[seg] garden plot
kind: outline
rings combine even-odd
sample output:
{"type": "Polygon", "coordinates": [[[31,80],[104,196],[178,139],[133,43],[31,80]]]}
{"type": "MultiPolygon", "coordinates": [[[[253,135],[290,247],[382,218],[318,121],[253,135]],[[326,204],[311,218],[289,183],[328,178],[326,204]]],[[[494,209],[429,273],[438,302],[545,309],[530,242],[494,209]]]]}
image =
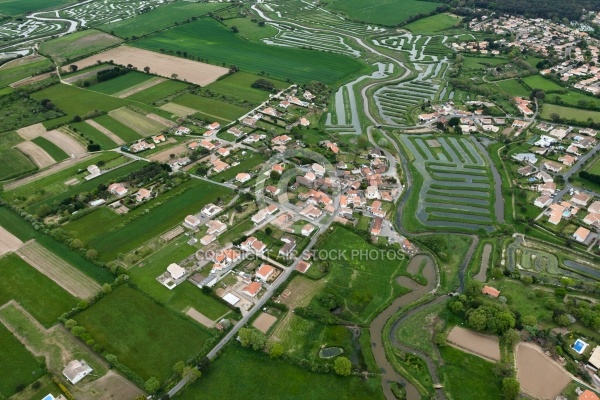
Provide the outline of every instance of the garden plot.
{"type": "Polygon", "coordinates": [[[466,351],[490,361],[495,362],[500,361],[500,348],[498,338],[496,337],[484,335],[456,326],[454,326],[448,335],[447,341],[453,346],[461,350],[466,351]]]}
{"type": "Polygon", "coordinates": [[[17,254],[26,262],[45,275],[74,296],[84,299],[91,298],[100,290],[100,286],[93,280],[64,260],[34,241],[31,241],[17,250],[17,254]]]}
{"type": "Polygon", "coordinates": [[[300,29],[289,30],[285,25],[271,24],[279,30],[277,35],[271,38],[263,39],[263,42],[267,44],[290,47],[296,47],[338,53],[354,57],[359,57],[361,53],[357,50],[348,45],[342,36],[328,33],[322,33],[300,29]]]}
{"type": "Polygon", "coordinates": [[[492,211],[493,205],[493,189],[491,174],[485,161],[475,148],[474,144],[467,138],[450,138],[440,137],[436,139],[441,147],[429,147],[426,141],[435,138],[431,136],[422,136],[417,138],[405,135],[401,135],[401,142],[415,158],[414,165],[423,180],[418,197],[411,200],[417,202],[416,217],[422,225],[433,227],[441,227],[471,230],[483,229],[489,232],[493,230],[494,218],[492,211]]]}

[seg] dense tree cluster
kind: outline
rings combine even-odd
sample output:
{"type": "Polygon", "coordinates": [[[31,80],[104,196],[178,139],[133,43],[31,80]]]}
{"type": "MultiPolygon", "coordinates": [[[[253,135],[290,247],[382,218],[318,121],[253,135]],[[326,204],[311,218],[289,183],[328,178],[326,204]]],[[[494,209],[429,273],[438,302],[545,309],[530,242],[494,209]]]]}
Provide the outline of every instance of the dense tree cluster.
{"type": "Polygon", "coordinates": [[[119,67],[115,67],[105,70],[104,70],[97,72],[96,77],[98,82],[101,82],[109,80],[128,73],[131,70],[121,68],[119,67]]]}
{"type": "Polygon", "coordinates": [[[579,173],[579,177],[580,177],[594,183],[600,184],[600,175],[595,174],[585,171],[580,171],[579,173]]]}

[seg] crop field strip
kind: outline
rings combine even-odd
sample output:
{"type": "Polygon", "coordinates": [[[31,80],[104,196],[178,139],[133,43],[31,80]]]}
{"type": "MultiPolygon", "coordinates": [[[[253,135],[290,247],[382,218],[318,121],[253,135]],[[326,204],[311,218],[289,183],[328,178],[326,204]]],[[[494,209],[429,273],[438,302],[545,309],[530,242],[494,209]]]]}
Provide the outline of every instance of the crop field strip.
{"type": "Polygon", "coordinates": [[[55,144],[43,136],[40,136],[33,139],[31,141],[43,149],[54,159],[59,162],[68,158],[70,156],[55,144]]]}
{"type": "Polygon", "coordinates": [[[142,137],[153,135],[160,133],[165,127],[161,124],[141,114],[127,108],[120,108],[109,112],[109,116],[120,122],[124,125],[129,127],[138,133],[142,137]]]}
{"type": "Polygon", "coordinates": [[[427,140],[434,137],[421,137],[415,138],[404,135],[400,137],[402,142],[416,159],[414,165],[423,177],[424,182],[418,195],[419,201],[416,218],[425,226],[442,226],[450,228],[454,227],[463,229],[474,230],[482,228],[488,231],[493,230],[492,197],[491,177],[484,160],[469,140],[464,138],[448,137],[440,137],[436,138],[441,146],[434,148],[428,147],[427,140]]]}
{"type": "Polygon", "coordinates": [[[101,289],[99,285],[80,271],[65,261],[36,242],[32,241],[19,248],[16,253],[26,262],[51,279],[60,286],[74,296],[83,299],[87,299],[92,297],[101,289]]]}
{"type": "Polygon", "coordinates": [[[101,146],[101,149],[106,150],[114,148],[125,143],[126,142],[112,132],[93,120],[87,120],[83,122],[69,124],[71,129],[76,129],[78,133],[82,134],[88,139],[101,146]]]}

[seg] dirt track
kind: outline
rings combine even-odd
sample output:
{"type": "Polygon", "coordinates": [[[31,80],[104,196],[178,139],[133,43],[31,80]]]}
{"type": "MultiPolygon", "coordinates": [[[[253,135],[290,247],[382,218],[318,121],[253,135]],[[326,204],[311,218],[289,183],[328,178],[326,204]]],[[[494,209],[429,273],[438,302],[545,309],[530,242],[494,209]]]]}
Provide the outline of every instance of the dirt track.
{"type": "Polygon", "coordinates": [[[71,137],[67,134],[59,130],[52,130],[43,135],[43,137],[50,141],[63,150],[69,157],[85,154],[87,151],[79,142],[71,137]]]}
{"type": "Polygon", "coordinates": [[[456,326],[450,331],[447,339],[448,343],[457,348],[493,362],[500,360],[500,351],[498,339],[494,337],[482,335],[472,331],[456,326]]]}
{"type": "Polygon", "coordinates": [[[110,139],[116,143],[118,145],[122,145],[127,143],[111,131],[106,128],[95,121],[89,119],[85,121],[85,122],[105,135],[110,139]]]}
{"type": "Polygon", "coordinates": [[[64,289],[73,295],[80,298],[85,299],[92,297],[101,289],[97,283],[70,264],[34,241],[30,241],[16,252],[23,260],[55,282],[64,289]]]}
{"type": "Polygon", "coordinates": [[[478,273],[474,277],[474,279],[480,282],[485,282],[487,279],[487,271],[489,267],[490,256],[492,248],[491,244],[486,244],[483,249],[482,255],[482,259],[480,269],[478,273]]]}
{"type": "Polygon", "coordinates": [[[0,256],[1,256],[9,252],[15,251],[23,245],[23,242],[19,239],[6,230],[0,225],[0,256]]]}
{"type": "Polygon", "coordinates": [[[571,380],[567,372],[542,352],[539,347],[529,343],[518,343],[515,356],[517,371],[517,377],[520,383],[522,391],[537,399],[552,400],[558,396],[571,380]]]}
{"type": "Polygon", "coordinates": [[[44,168],[57,163],[45,150],[38,146],[34,143],[29,141],[25,141],[20,143],[15,147],[22,151],[25,155],[29,157],[39,168],[44,168]]]}
{"type": "Polygon", "coordinates": [[[165,81],[167,79],[157,77],[156,78],[152,78],[148,80],[137,85],[131,87],[115,94],[115,96],[121,98],[125,98],[144,90],[156,85],[165,81]]]}
{"type": "MultiPolygon", "coordinates": [[[[126,65],[131,64],[142,72],[146,66],[150,67],[150,72],[161,76],[170,78],[174,72],[178,75],[178,79],[205,86],[215,81],[221,76],[227,73],[229,69],[182,58],[128,46],[120,46],[72,63],[76,65],[81,69],[89,66],[96,65],[98,60],[107,62],[112,60],[115,64],[126,65]]],[[[62,66],[62,70],[66,72],[70,66],[62,66]]]]}
{"type": "Polygon", "coordinates": [[[212,328],[215,326],[215,322],[204,315],[192,307],[191,307],[186,311],[186,315],[187,315],[196,321],[208,328],[212,328]]]}

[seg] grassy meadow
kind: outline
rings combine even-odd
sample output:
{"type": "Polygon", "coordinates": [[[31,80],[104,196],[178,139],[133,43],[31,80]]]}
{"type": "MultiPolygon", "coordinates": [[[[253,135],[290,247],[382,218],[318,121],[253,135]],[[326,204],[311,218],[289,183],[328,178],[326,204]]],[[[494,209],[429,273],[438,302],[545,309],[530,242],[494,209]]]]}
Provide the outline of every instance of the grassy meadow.
{"type": "MultiPolygon", "coordinates": [[[[12,83],[49,69],[52,68],[52,63],[48,58],[37,57],[28,57],[13,61],[0,67],[0,87],[4,87],[12,83]]],[[[0,9],[2,4],[0,1],[0,9]]]]}
{"type": "Polygon", "coordinates": [[[93,120],[112,132],[120,138],[126,142],[132,142],[141,139],[141,135],[130,127],[122,123],[114,118],[110,115],[103,115],[93,120]]]}
{"type": "Polygon", "coordinates": [[[69,124],[69,126],[77,132],[81,134],[87,139],[92,141],[100,146],[104,150],[112,149],[118,147],[116,143],[101,132],[95,128],[88,124],[83,122],[69,124]]]}
{"type": "Polygon", "coordinates": [[[14,16],[34,11],[43,10],[67,5],[76,2],[72,0],[53,0],[52,2],[48,2],[48,0],[0,0],[0,14],[14,16]]]}
{"type": "Polygon", "coordinates": [[[16,385],[22,385],[26,386],[35,381],[45,373],[43,366],[7,328],[0,322],[0,347],[2,350],[0,353],[0,375],[3,379],[0,379],[0,396],[7,398],[15,393],[16,385]]]}
{"type": "Polygon", "coordinates": [[[421,13],[427,13],[436,9],[441,4],[437,3],[415,0],[405,0],[401,1],[393,0],[336,0],[329,3],[328,8],[334,11],[343,13],[351,19],[371,23],[391,26],[395,26],[407,20],[410,16],[421,13]]]}
{"type": "Polygon", "coordinates": [[[209,393],[215,398],[226,398],[232,400],[264,400],[266,392],[271,399],[302,400],[331,399],[334,392],[337,400],[368,399],[377,400],[384,399],[379,379],[375,377],[365,380],[356,376],[346,377],[340,377],[333,374],[317,374],[283,362],[269,359],[268,355],[243,348],[236,343],[225,348],[220,356],[203,375],[201,379],[189,386],[179,397],[183,400],[195,400],[209,393]]]}
{"type": "Polygon", "coordinates": [[[433,34],[456,27],[460,22],[462,18],[447,14],[437,14],[432,16],[420,19],[404,26],[404,28],[410,30],[414,34],[433,34]]]}
{"type": "Polygon", "coordinates": [[[557,114],[561,117],[565,119],[573,119],[577,121],[586,121],[590,118],[595,122],[600,122],[600,111],[594,111],[575,108],[555,105],[546,103],[543,106],[541,113],[541,118],[550,120],[552,114],[557,114]]]}
{"type": "Polygon", "coordinates": [[[0,181],[15,178],[20,176],[37,170],[37,166],[27,157],[23,153],[16,149],[12,148],[0,149],[0,162],[3,166],[0,170],[0,181]]]}
{"type": "Polygon", "coordinates": [[[157,101],[167,97],[175,93],[188,87],[189,85],[185,83],[171,80],[168,80],[127,97],[128,100],[137,101],[150,104],[157,101]]]}
{"type": "Polygon", "coordinates": [[[210,333],[196,324],[160,305],[138,291],[123,285],[95,304],[73,318],[90,333],[94,339],[104,347],[106,351],[117,356],[119,361],[134,371],[145,380],[153,376],[162,381],[172,374],[172,366],[179,361],[184,361],[198,353],[207,339],[211,337],[210,333]]]}
{"type": "Polygon", "coordinates": [[[110,80],[98,83],[89,87],[91,90],[102,93],[111,95],[134,86],[142,83],[150,79],[154,78],[154,76],[142,72],[130,71],[130,72],[110,80]]]}
{"type": "Polygon", "coordinates": [[[138,47],[154,51],[164,49],[170,52],[185,51],[191,56],[217,65],[237,65],[242,71],[256,73],[264,72],[268,76],[284,80],[289,79],[296,82],[304,82],[312,80],[320,80],[328,84],[333,84],[341,81],[363,69],[363,65],[357,60],[337,54],[274,46],[270,46],[263,43],[246,40],[212,19],[202,19],[197,21],[177,27],[143,39],[133,44],[138,47]]]}
{"type": "Polygon", "coordinates": [[[89,54],[96,53],[104,49],[120,44],[124,41],[119,38],[94,29],[90,29],[72,33],[68,35],[40,43],[39,53],[45,55],[54,60],[57,64],[61,65],[80,58],[89,54]]]}
{"type": "Polygon", "coordinates": [[[202,114],[206,115],[206,118],[210,119],[212,117],[229,122],[238,118],[250,111],[250,108],[244,108],[217,100],[187,93],[173,99],[173,102],[199,111],[202,114]]]}
{"type": "MultiPolygon", "coordinates": [[[[207,86],[205,89],[217,94],[228,96],[258,104],[268,99],[269,92],[251,87],[252,84],[261,77],[257,75],[244,72],[238,72],[219,80],[207,86]]],[[[278,90],[288,87],[288,83],[270,78],[272,79],[267,79],[272,82],[278,90]]]]}
{"type": "Polygon", "coordinates": [[[10,254],[0,258],[0,305],[12,299],[16,301],[46,327],[52,326],[62,314],[75,306],[77,302],[76,298],[67,292],[51,280],[14,254],[10,254]]]}

